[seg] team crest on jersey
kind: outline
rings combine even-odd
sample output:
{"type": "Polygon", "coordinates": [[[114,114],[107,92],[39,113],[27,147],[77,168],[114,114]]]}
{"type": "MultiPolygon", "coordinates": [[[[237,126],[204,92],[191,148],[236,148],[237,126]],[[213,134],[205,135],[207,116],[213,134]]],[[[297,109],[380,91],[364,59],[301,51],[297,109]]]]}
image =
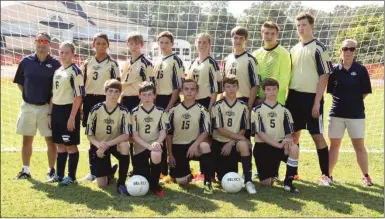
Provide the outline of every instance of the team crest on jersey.
{"type": "Polygon", "coordinates": [[[57,75],[55,78],[55,80],[60,80],[62,76],[61,75],[57,75]]]}
{"type": "Polygon", "coordinates": [[[276,113],[272,111],[273,112],[269,112],[268,115],[268,117],[277,117],[277,114],[276,113]]]}
{"type": "Polygon", "coordinates": [[[52,65],[50,64],[46,64],[46,67],[51,68],[52,68],[52,65]]]}
{"type": "Polygon", "coordinates": [[[97,70],[101,69],[101,66],[97,65],[95,66],[92,67],[94,68],[92,69],[97,70]]]}
{"type": "Polygon", "coordinates": [[[185,119],[190,119],[191,117],[192,116],[188,113],[186,113],[181,116],[181,117],[185,119]]]}
{"type": "Polygon", "coordinates": [[[226,111],[225,113],[226,115],[232,117],[230,116],[235,116],[235,113],[232,111],[226,111]]]}
{"type": "Polygon", "coordinates": [[[356,76],[358,74],[356,72],[352,72],[351,74],[352,76],[356,76]]]}
{"type": "Polygon", "coordinates": [[[154,119],[152,117],[148,116],[149,117],[144,118],[144,121],[148,123],[153,122],[154,119]]]}
{"type": "Polygon", "coordinates": [[[104,118],[104,122],[107,124],[114,124],[114,120],[110,118],[106,118],[105,120],[104,118]]]}

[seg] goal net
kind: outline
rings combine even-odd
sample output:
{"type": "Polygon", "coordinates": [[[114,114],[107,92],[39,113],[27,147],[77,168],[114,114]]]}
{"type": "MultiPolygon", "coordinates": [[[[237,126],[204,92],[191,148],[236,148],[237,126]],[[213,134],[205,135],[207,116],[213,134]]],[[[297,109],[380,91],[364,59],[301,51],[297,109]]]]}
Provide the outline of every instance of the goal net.
{"type": "MultiPolygon", "coordinates": [[[[384,12],[383,4],[371,4],[354,7],[339,5],[328,11],[303,6],[301,2],[256,1],[240,14],[234,15],[229,1],[200,2],[196,1],[125,1],[117,2],[99,1],[25,1],[1,6],[1,150],[21,149],[22,137],[14,134],[21,103],[21,93],[12,81],[18,65],[23,56],[34,52],[33,40],[38,31],[46,31],[52,36],[51,55],[57,55],[60,42],[67,40],[75,42],[77,54],[75,61],[79,66],[89,56],[93,55],[92,44],[92,36],[99,32],[107,33],[110,40],[109,54],[121,63],[130,55],[125,42],[127,35],[134,30],[144,35],[145,44],[143,52],[154,61],[161,56],[155,42],[157,33],[167,30],[171,31],[177,40],[173,49],[183,60],[187,66],[196,56],[194,44],[195,36],[204,31],[212,36],[212,54],[221,67],[223,58],[232,51],[230,33],[231,29],[238,25],[243,25],[250,31],[246,49],[251,52],[262,46],[260,31],[261,24],[268,20],[276,22],[280,28],[279,43],[289,49],[299,42],[295,25],[295,16],[300,12],[309,11],[317,18],[313,35],[326,45],[335,65],[339,60],[339,47],[344,38],[354,38],[359,42],[357,59],[368,68],[374,92],[365,99],[366,109],[366,147],[372,151],[383,151],[384,127],[384,94],[383,90],[384,12]]],[[[307,133],[303,132],[300,149],[316,149],[307,133]]],[[[324,119],[325,137],[327,137],[327,120],[331,102],[330,94],[325,94],[326,102],[324,119]]],[[[44,140],[38,135],[35,139],[34,148],[45,149],[44,140]]],[[[349,139],[346,132],[342,149],[351,150],[349,139]]],[[[82,133],[81,148],[87,148],[88,142],[82,133]]]]}

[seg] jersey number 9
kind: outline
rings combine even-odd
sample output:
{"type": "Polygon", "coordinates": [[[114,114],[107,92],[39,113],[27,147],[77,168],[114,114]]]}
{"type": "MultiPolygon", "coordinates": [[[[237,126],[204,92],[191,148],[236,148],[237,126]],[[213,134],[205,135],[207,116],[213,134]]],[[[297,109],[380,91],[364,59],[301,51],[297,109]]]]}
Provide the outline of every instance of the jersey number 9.
{"type": "Polygon", "coordinates": [[[107,125],[106,129],[106,133],[109,134],[113,133],[112,132],[112,127],[109,125],[107,125]]]}

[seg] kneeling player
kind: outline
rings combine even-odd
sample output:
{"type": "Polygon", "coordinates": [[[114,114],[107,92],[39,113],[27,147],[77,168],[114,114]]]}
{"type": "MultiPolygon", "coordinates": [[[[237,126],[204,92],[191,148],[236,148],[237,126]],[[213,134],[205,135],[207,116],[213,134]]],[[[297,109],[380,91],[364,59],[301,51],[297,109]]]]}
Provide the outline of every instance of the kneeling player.
{"type": "Polygon", "coordinates": [[[211,150],[209,144],[203,140],[207,138],[211,131],[210,116],[206,108],[196,102],[195,98],[198,92],[199,87],[196,81],[192,79],[187,79],[183,82],[182,89],[182,93],[184,97],[183,102],[172,108],[169,113],[169,118],[167,123],[168,131],[167,139],[168,161],[171,168],[174,168],[173,173],[178,184],[182,186],[188,184],[191,179],[189,160],[200,160],[202,163],[204,178],[204,192],[208,194],[213,194],[213,189],[211,183],[211,179],[213,164],[211,156],[211,150]]]}
{"type": "Polygon", "coordinates": [[[212,148],[215,158],[217,176],[219,181],[221,181],[224,175],[229,172],[238,172],[238,160],[241,159],[245,180],[245,186],[248,193],[255,194],[256,190],[254,185],[251,180],[251,143],[244,135],[247,125],[249,114],[247,103],[237,99],[236,94],[238,90],[238,78],[234,75],[227,75],[223,81],[223,87],[227,97],[216,102],[212,110],[212,122],[214,130],[213,133],[213,141],[212,148]]]}
{"type": "Polygon", "coordinates": [[[266,98],[262,103],[253,108],[251,115],[251,126],[255,141],[254,151],[253,152],[261,185],[271,186],[277,168],[280,161],[283,161],[287,163],[286,176],[284,182],[284,190],[291,192],[299,192],[292,184],[294,176],[297,170],[298,164],[299,149],[297,145],[293,143],[292,134],[294,132],[293,125],[293,121],[290,112],[280,104],[276,100],[279,87],[278,81],[272,78],[266,78],[262,83],[262,88],[266,98]]]}
{"type": "Polygon", "coordinates": [[[95,166],[96,181],[98,186],[101,188],[105,187],[108,183],[108,176],[111,172],[111,161],[110,157],[111,151],[116,150],[118,144],[120,153],[119,158],[119,177],[117,185],[117,192],[120,194],[124,194],[129,195],[125,186],[129,164],[129,146],[127,142],[129,138],[130,118],[130,114],[128,110],[117,102],[121,93],[122,87],[120,82],[116,79],[106,80],[104,85],[106,101],[98,104],[93,107],[88,118],[86,130],[86,134],[91,144],[92,155],[96,152],[96,156],[92,156],[95,166]]]}
{"type": "Polygon", "coordinates": [[[141,101],[141,104],[132,110],[131,114],[132,124],[132,130],[134,142],[132,163],[136,167],[133,172],[134,175],[142,175],[148,179],[150,186],[150,190],[158,196],[163,196],[165,195],[159,184],[159,179],[161,171],[161,165],[160,167],[162,152],[162,144],[166,137],[165,123],[166,119],[166,114],[164,114],[164,109],[154,105],[155,93],[156,88],[154,84],[150,82],[142,82],[139,86],[139,97],[141,101]]]}

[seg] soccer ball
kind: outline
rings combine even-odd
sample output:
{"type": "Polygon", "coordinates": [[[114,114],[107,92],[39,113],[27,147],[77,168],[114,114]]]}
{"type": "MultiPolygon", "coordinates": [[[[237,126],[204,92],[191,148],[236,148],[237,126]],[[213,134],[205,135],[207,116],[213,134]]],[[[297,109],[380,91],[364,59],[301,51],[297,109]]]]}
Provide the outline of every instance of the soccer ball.
{"type": "Polygon", "coordinates": [[[134,175],[126,182],[126,186],[128,193],[132,196],[142,196],[146,195],[149,189],[149,184],[146,178],[140,175],[134,175]]]}
{"type": "Polygon", "coordinates": [[[238,173],[234,172],[229,172],[223,176],[221,183],[222,187],[226,192],[231,193],[235,193],[239,192],[242,188],[243,186],[242,178],[241,177],[238,173]]]}

